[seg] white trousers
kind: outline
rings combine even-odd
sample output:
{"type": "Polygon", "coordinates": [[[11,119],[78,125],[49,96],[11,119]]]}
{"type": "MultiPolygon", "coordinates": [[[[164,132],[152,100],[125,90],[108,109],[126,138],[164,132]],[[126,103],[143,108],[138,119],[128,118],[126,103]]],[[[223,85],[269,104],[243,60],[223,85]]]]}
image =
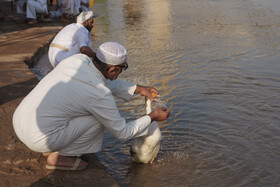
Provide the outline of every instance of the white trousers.
{"type": "MultiPolygon", "coordinates": [[[[89,7],[84,7],[86,6],[81,5],[81,8],[83,12],[89,11],[89,7]]],[[[88,0],[81,0],[81,2],[88,3],[89,3],[88,0]]]]}
{"type": "Polygon", "coordinates": [[[63,8],[64,12],[65,13],[70,15],[74,15],[75,16],[79,14],[79,10],[81,6],[80,4],[80,0],[61,0],[61,4],[63,8]]]}
{"type": "Polygon", "coordinates": [[[83,154],[90,153],[95,153],[101,150],[104,133],[104,127],[92,116],[84,116],[72,119],[68,124],[66,128],[62,129],[54,134],[50,137],[50,141],[51,145],[49,145],[50,151],[57,151],[60,155],[69,156],[79,156],[83,154]],[[53,139],[54,143],[51,143],[53,139]]]}
{"type": "Polygon", "coordinates": [[[25,11],[23,9],[24,5],[26,2],[26,0],[21,0],[17,1],[17,13],[21,14],[25,14],[25,11]]]}
{"type": "Polygon", "coordinates": [[[26,3],[26,17],[29,18],[36,19],[36,13],[48,13],[47,2],[42,4],[43,3],[38,2],[34,0],[28,0],[26,3]]]}
{"type": "Polygon", "coordinates": [[[15,126],[15,130],[18,136],[24,143],[26,145],[32,150],[38,152],[58,152],[58,154],[66,156],[80,156],[84,154],[91,153],[96,153],[102,149],[102,145],[104,133],[104,128],[99,121],[97,121],[94,117],[90,115],[91,116],[83,116],[71,119],[66,125],[60,127],[54,131],[47,134],[41,132],[37,132],[29,137],[25,137],[21,132],[17,132],[18,128],[15,126]],[[41,137],[39,140],[33,141],[32,136],[41,137]]]}

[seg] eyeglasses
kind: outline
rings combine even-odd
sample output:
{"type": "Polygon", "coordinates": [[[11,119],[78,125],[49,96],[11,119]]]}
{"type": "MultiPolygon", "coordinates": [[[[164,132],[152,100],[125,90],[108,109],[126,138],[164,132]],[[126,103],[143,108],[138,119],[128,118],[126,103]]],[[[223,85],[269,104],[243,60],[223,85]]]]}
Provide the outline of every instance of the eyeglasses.
{"type": "Polygon", "coordinates": [[[115,66],[119,67],[124,70],[126,70],[128,68],[128,64],[126,62],[125,65],[115,65],[115,66]]]}

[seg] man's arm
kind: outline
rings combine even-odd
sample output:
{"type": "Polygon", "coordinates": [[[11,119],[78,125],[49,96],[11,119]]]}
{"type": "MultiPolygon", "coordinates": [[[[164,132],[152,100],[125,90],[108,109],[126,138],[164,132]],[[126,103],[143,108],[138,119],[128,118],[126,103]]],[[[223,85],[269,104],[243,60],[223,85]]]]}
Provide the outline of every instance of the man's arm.
{"type": "Polygon", "coordinates": [[[119,79],[116,79],[112,81],[111,80],[107,80],[106,82],[106,86],[110,89],[113,95],[118,97],[126,101],[130,101],[131,97],[134,95],[136,87],[136,85],[132,83],[119,79]]]}
{"type": "Polygon", "coordinates": [[[119,112],[114,98],[109,91],[105,96],[101,91],[100,93],[100,97],[96,97],[97,93],[93,94],[89,101],[90,101],[88,111],[90,111],[95,118],[107,129],[117,138],[120,140],[126,140],[138,137],[149,134],[148,133],[149,126],[152,121],[164,121],[169,115],[169,110],[165,108],[158,108],[153,111],[149,114],[127,123],[125,118],[121,117],[119,112]]]}
{"type": "Polygon", "coordinates": [[[152,119],[150,116],[146,115],[135,120],[131,121],[127,123],[125,119],[126,118],[121,117],[121,116],[116,105],[115,99],[114,98],[109,91],[105,96],[101,91],[100,94],[101,93],[100,97],[96,97],[96,93],[99,91],[97,89],[95,94],[92,94],[92,98],[88,100],[90,101],[88,111],[90,111],[95,118],[107,129],[118,139],[121,140],[127,140],[133,138],[139,137],[140,136],[147,135],[148,131],[148,127],[150,124],[152,119]]]}
{"type": "Polygon", "coordinates": [[[80,48],[80,52],[88,56],[93,58],[95,56],[95,52],[90,48],[88,46],[84,46],[80,48]]]}

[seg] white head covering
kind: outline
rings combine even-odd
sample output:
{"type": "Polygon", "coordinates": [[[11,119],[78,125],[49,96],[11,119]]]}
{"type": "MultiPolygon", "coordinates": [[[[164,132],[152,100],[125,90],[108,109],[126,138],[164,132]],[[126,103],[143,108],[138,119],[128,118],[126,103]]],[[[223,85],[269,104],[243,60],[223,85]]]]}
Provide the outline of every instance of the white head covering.
{"type": "Polygon", "coordinates": [[[83,23],[89,19],[93,17],[95,17],[92,11],[88,11],[86,12],[82,12],[78,15],[77,19],[77,23],[83,24],[81,23],[83,23]]]}
{"type": "Polygon", "coordinates": [[[123,63],[126,62],[127,55],[127,51],[126,50],[123,46],[118,43],[114,42],[107,42],[100,45],[96,53],[96,57],[101,61],[104,63],[112,65],[118,65],[123,63]]]}

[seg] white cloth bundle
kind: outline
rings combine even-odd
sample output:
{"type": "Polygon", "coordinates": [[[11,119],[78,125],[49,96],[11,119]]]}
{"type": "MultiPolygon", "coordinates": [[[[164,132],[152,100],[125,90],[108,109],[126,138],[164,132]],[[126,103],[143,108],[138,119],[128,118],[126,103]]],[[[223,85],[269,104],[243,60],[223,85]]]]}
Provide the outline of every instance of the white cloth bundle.
{"type": "MultiPolygon", "coordinates": [[[[142,136],[135,139],[132,144],[130,152],[132,157],[132,161],[137,162],[144,163],[148,163],[152,164],[158,153],[160,149],[161,133],[161,132],[156,121],[154,121],[149,125],[148,135],[142,136]]],[[[146,111],[148,115],[151,111],[151,100],[146,98],[146,111]]]]}

